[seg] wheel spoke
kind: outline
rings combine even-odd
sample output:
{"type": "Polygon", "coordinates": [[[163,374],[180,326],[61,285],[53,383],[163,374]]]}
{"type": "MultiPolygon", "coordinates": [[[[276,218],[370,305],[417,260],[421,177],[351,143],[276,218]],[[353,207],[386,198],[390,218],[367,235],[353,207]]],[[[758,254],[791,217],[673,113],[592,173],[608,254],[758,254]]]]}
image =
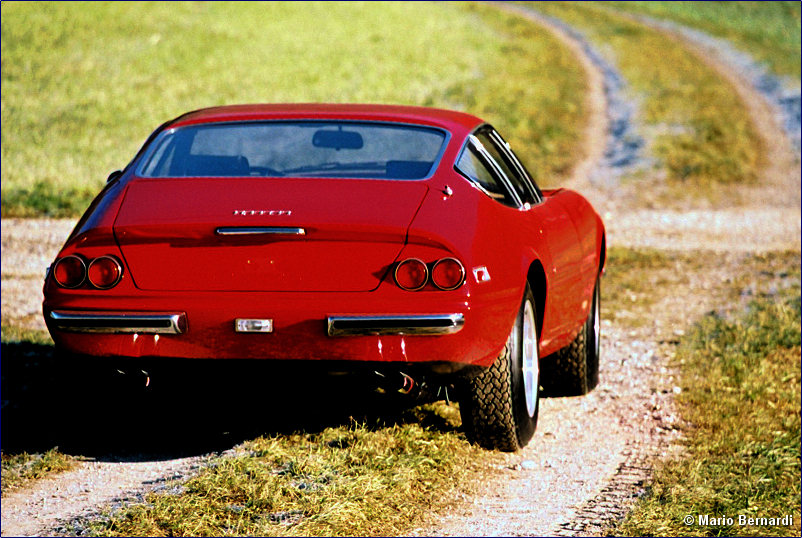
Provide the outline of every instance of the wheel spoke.
{"type": "Polygon", "coordinates": [[[600,292],[598,282],[597,283],[594,291],[593,306],[594,310],[593,315],[593,327],[594,349],[596,357],[599,357],[600,347],[600,292]]]}
{"type": "Polygon", "coordinates": [[[525,396],[527,411],[530,417],[534,416],[536,410],[538,395],[538,375],[539,365],[537,343],[536,328],[533,309],[531,303],[526,302],[524,308],[523,316],[522,339],[522,370],[525,396]]]}

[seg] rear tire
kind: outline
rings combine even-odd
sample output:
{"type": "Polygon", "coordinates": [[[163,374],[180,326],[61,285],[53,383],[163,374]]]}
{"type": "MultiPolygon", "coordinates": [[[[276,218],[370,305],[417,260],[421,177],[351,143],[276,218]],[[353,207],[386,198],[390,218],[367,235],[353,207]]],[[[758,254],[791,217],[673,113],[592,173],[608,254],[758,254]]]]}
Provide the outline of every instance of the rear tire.
{"type": "Polygon", "coordinates": [[[490,368],[483,368],[466,379],[460,401],[460,408],[463,424],[470,440],[485,448],[512,452],[524,447],[532,437],[536,428],[539,408],[539,359],[535,304],[531,290],[527,284],[521,306],[504,349],[490,368]]]}
{"type": "Polygon", "coordinates": [[[544,392],[551,396],[571,396],[584,395],[597,386],[599,378],[600,324],[600,280],[597,276],[591,307],[588,317],[575,338],[569,345],[560,350],[543,362],[543,378],[544,392]]]}

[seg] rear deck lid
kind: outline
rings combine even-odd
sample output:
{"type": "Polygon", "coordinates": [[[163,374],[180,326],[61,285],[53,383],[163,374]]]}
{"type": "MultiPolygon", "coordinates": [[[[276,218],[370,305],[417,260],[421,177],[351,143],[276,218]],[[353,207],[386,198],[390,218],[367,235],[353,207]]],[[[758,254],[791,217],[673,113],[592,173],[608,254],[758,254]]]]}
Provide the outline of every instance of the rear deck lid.
{"type": "Polygon", "coordinates": [[[114,226],[114,231],[135,285],[142,290],[189,291],[369,291],[376,288],[403,247],[408,227],[429,189],[423,181],[292,178],[166,178],[162,179],[135,179],[129,186],[114,226]]]}

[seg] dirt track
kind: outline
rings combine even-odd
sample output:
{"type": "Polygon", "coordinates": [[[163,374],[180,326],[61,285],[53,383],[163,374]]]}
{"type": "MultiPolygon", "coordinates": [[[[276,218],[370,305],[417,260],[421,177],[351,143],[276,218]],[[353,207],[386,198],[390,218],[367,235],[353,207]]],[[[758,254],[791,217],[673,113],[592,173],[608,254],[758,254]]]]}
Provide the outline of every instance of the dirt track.
{"type": "MultiPolygon", "coordinates": [[[[520,453],[509,456],[503,468],[489,469],[480,495],[464,499],[457,509],[433,526],[417,530],[418,535],[538,535],[599,533],[606,523],[622,515],[641,492],[653,458],[672,450],[676,420],[671,401],[676,387],[667,363],[676,335],[702,314],[722,305],[724,290],[721,284],[739,272],[743,253],[800,248],[799,157],[788,143],[780,126],[765,111],[768,105],[750,85],[722,59],[703,55],[735,85],[755,117],[762,136],[771,142],[773,155],[761,181],[771,195],[751,197],[752,202],[741,207],[688,211],[666,211],[626,205],[615,193],[615,184],[588,180],[600,175],[608,145],[609,97],[603,90],[604,73],[587,56],[585,44],[543,18],[535,19],[566,41],[584,64],[591,86],[586,159],[576,167],[570,185],[588,196],[607,221],[609,245],[697,251],[701,257],[718,252],[700,271],[683,276],[682,292],[670,294],[648,310],[649,322],[634,328],[622,323],[603,322],[604,340],[600,387],[584,398],[543,399],[538,430],[531,444],[520,453]]],[[[203,459],[197,456],[172,460],[108,458],[82,463],[78,469],[3,496],[2,535],[21,535],[72,531],[63,522],[160,484],[159,479],[188,472],[203,459]]],[[[43,329],[40,312],[42,274],[73,225],[72,221],[2,221],[2,311],[5,320],[43,329]]]]}

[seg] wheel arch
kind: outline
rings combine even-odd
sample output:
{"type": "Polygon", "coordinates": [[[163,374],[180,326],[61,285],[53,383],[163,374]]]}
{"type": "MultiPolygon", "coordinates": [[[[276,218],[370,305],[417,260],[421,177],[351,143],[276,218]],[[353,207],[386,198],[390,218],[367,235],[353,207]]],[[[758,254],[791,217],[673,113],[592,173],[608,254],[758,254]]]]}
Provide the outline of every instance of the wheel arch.
{"type": "Polygon", "coordinates": [[[544,317],[547,292],[547,283],[544,269],[542,264],[539,259],[535,259],[530,265],[527,274],[527,280],[535,300],[536,313],[536,320],[538,335],[542,335],[544,317]]]}
{"type": "Polygon", "coordinates": [[[599,254],[599,258],[598,273],[601,274],[605,272],[606,268],[606,235],[603,231],[601,238],[601,244],[599,254]]]}

